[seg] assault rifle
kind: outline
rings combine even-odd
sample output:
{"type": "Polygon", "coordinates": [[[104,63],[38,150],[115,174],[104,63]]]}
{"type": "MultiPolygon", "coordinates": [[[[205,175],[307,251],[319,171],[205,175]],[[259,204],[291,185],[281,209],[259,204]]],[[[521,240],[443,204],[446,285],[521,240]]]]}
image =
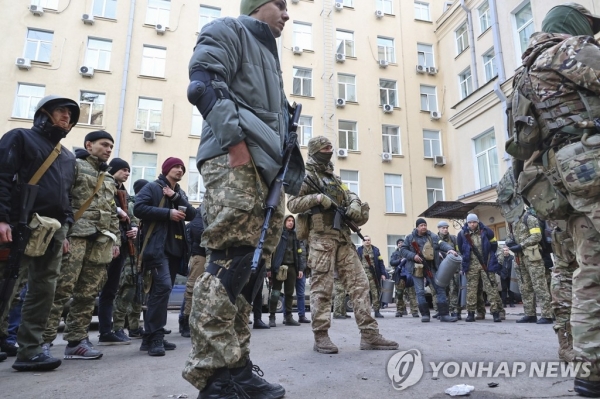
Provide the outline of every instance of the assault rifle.
{"type": "Polygon", "coordinates": [[[421,259],[423,263],[425,271],[427,274],[427,276],[430,280],[433,279],[433,274],[431,270],[431,268],[428,262],[425,258],[417,242],[413,240],[411,244],[415,252],[421,259]]]}
{"type": "Polygon", "coordinates": [[[479,251],[475,246],[471,237],[471,234],[467,233],[464,234],[466,240],[467,240],[471,247],[472,252],[474,253],[480,264],[485,273],[488,278],[491,287],[495,287],[494,286],[488,272],[488,268],[484,261],[483,257],[479,251]]]}
{"type": "Polygon", "coordinates": [[[373,276],[378,293],[378,296],[381,296],[381,283],[377,277],[377,274],[373,264],[369,255],[368,254],[364,254],[365,259],[367,262],[370,271],[373,276]]]}
{"type": "MultiPolygon", "coordinates": [[[[137,277],[136,261],[135,257],[136,251],[134,242],[134,238],[127,237],[128,252],[133,280],[136,283],[137,277]]],[[[125,190],[117,190],[117,195],[120,205],[121,209],[128,215],[128,204],[125,190]]],[[[131,222],[125,222],[125,227],[127,233],[131,230],[131,222]]]]}
{"type": "Polygon", "coordinates": [[[38,192],[39,186],[28,184],[20,184],[21,196],[21,206],[17,228],[12,230],[13,240],[8,257],[8,261],[0,291],[0,315],[2,315],[6,306],[10,303],[16,282],[18,278],[21,259],[31,235],[31,230],[28,225],[29,217],[38,192]]]}

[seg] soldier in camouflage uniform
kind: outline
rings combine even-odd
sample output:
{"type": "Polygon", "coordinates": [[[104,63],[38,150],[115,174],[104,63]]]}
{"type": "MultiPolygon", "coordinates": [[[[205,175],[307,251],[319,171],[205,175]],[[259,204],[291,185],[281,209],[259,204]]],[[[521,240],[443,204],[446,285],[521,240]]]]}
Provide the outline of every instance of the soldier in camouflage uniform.
{"type": "Polygon", "coordinates": [[[368,278],[372,305],[374,310],[374,316],[377,318],[383,318],[383,316],[380,312],[381,304],[380,298],[381,292],[381,284],[386,278],[386,272],[382,257],[378,248],[372,245],[370,236],[364,236],[364,240],[363,245],[358,248],[357,251],[363,267],[368,278]]]}
{"type": "Polygon", "coordinates": [[[91,321],[96,297],[100,289],[100,283],[106,278],[107,266],[113,258],[119,255],[120,237],[119,225],[114,198],[116,190],[114,179],[105,171],[109,168],[106,162],[111,155],[114,141],[111,135],[104,131],[95,131],[86,135],[84,142],[85,149],[76,150],[77,165],[74,184],[71,190],[72,205],[76,221],[69,231],[69,251],[63,259],[60,277],[57,284],[53,305],[43,336],[44,343],[48,346],[56,337],[61,314],[66,303],[72,295],[73,299],[65,325],[68,330],[63,337],[67,342],[64,359],[100,359],[103,354],[94,348],[89,341],[87,329],[91,321]]]}
{"type": "Polygon", "coordinates": [[[539,220],[527,210],[517,221],[513,223],[507,241],[508,248],[515,254],[515,263],[516,273],[520,283],[520,289],[524,306],[524,316],[515,322],[523,323],[552,324],[552,314],[549,294],[545,276],[545,268],[539,247],[542,237],[539,220]],[[541,310],[541,317],[538,321],[536,314],[536,302],[540,304],[541,310]]]}
{"type": "Polygon", "coordinates": [[[335,268],[342,284],[352,299],[355,319],[361,333],[360,348],[365,350],[378,349],[398,349],[398,343],[383,338],[379,333],[378,324],[370,314],[369,287],[366,275],[350,236],[350,229],[344,223],[339,231],[332,228],[335,214],[331,207],[333,202],[346,209],[346,214],[351,220],[366,222],[363,207],[358,196],[347,189],[338,177],[333,174],[333,165],[330,161],[333,153],[331,141],[322,135],[311,139],[308,144],[309,158],[306,163],[307,173],[298,196],[290,196],[288,203],[289,210],[294,213],[300,213],[298,220],[298,231],[305,230],[308,226],[308,245],[310,249],[308,265],[311,269],[311,311],[313,312],[312,325],[315,341],[313,349],[321,353],[338,353],[338,348],[330,340],[328,333],[331,323],[331,300],[335,268]]]}

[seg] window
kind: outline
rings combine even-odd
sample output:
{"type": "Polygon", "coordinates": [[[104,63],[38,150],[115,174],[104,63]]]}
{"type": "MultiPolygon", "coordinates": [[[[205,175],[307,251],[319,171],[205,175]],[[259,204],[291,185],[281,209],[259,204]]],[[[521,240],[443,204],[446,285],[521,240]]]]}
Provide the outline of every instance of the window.
{"type": "Polygon", "coordinates": [[[202,31],[203,26],[213,21],[221,16],[221,8],[216,8],[204,6],[200,5],[200,14],[198,32],[202,31]]]}
{"type": "Polygon", "coordinates": [[[158,177],[157,172],[157,155],[155,154],[139,153],[133,152],[132,156],[131,169],[131,177],[129,181],[129,191],[132,192],[133,183],[140,179],[144,179],[149,181],[153,181],[158,177]]]}
{"type": "Polygon", "coordinates": [[[147,10],[145,23],[149,25],[156,25],[160,24],[165,27],[169,26],[170,8],[171,4],[170,0],[148,0],[147,10]]]}
{"type": "Polygon", "coordinates": [[[430,21],[431,21],[430,14],[429,3],[428,3],[417,1],[414,2],[415,12],[415,19],[419,20],[430,21]]]}
{"type": "Polygon", "coordinates": [[[58,6],[59,0],[32,0],[31,3],[32,5],[36,5],[40,6],[44,8],[56,10],[58,9],[58,6]]]}
{"type": "Polygon", "coordinates": [[[301,146],[307,146],[309,140],[313,137],[312,116],[302,116],[299,118],[298,135],[301,146]]]}
{"type": "Polygon", "coordinates": [[[343,98],[347,101],[356,102],[357,100],[356,87],[356,78],[354,75],[338,74],[338,92],[339,98],[343,98]]]}
{"type": "Polygon", "coordinates": [[[437,103],[436,88],[432,86],[421,85],[420,88],[421,106],[421,110],[426,111],[437,111],[437,103]]]}
{"type": "Polygon", "coordinates": [[[355,55],[354,37],[354,33],[348,31],[336,30],[336,53],[340,53],[350,57],[354,57],[355,55]]]}
{"type": "Polygon", "coordinates": [[[426,177],[427,196],[428,202],[428,207],[431,207],[435,202],[444,200],[444,196],[443,179],[434,177],[426,177]]]}
{"type": "Polygon", "coordinates": [[[357,141],[357,122],[339,120],[338,125],[339,147],[340,148],[357,151],[358,150],[357,141]]]}
{"type": "Polygon", "coordinates": [[[394,107],[398,106],[397,93],[397,85],[396,81],[382,79],[379,80],[380,92],[380,105],[388,104],[394,106],[394,107]]]}
{"type": "Polygon", "coordinates": [[[304,23],[298,22],[293,22],[293,45],[298,46],[303,49],[312,50],[312,28],[311,24],[304,23]]]}
{"type": "Polygon", "coordinates": [[[463,52],[469,45],[467,33],[467,24],[465,21],[455,32],[457,50],[457,54],[459,54],[463,52]]]}
{"type": "Polygon", "coordinates": [[[203,122],[203,118],[196,106],[192,106],[192,124],[190,135],[200,137],[202,133],[203,122]]]}
{"type": "Polygon", "coordinates": [[[376,0],[376,9],[382,11],[386,14],[393,14],[392,0],[376,0]]]}
{"type": "Polygon", "coordinates": [[[88,43],[85,58],[84,64],[95,69],[108,71],[110,68],[110,64],[112,45],[112,41],[110,40],[88,38],[88,43]]]}
{"type": "Polygon", "coordinates": [[[341,0],[342,4],[346,7],[353,7],[353,0],[341,0]]]}
{"type": "Polygon", "coordinates": [[[35,109],[39,101],[44,97],[45,91],[45,86],[34,85],[19,83],[15,100],[12,116],[18,118],[33,119],[35,113],[35,109]]]}
{"type": "Polygon", "coordinates": [[[138,101],[138,105],[136,123],[136,129],[143,130],[160,131],[161,127],[162,100],[145,98],[140,97],[138,101]]]}
{"type": "Polygon", "coordinates": [[[359,189],[359,172],[350,170],[340,170],[340,177],[342,181],[347,187],[350,191],[360,196],[359,189]]]}
{"type": "Polygon", "coordinates": [[[377,37],[378,53],[378,60],[385,60],[391,63],[395,63],[394,39],[379,37],[377,37]]]}
{"type": "Polygon", "coordinates": [[[81,91],[79,100],[80,112],[79,124],[96,125],[103,126],[103,117],[105,101],[105,94],[103,93],[90,92],[86,91],[81,91]]]}
{"type": "Polygon", "coordinates": [[[478,173],[478,178],[479,188],[486,187],[499,181],[499,169],[497,152],[495,134],[493,130],[492,130],[474,139],[474,143],[476,162],[476,166],[478,173]]]}
{"type": "Polygon", "coordinates": [[[520,52],[521,54],[527,49],[528,45],[529,37],[534,33],[533,18],[531,5],[528,1],[527,4],[515,13],[515,18],[518,37],[519,38],[520,52]]]}
{"type": "Polygon", "coordinates": [[[26,42],[24,52],[24,57],[34,61],[44,62],[49,63],[52,49],[53,32],[30,29],[28,29],[26,42]]]}
{"type": "Polygon", "coordinates": [[[94,0],[93,7],[93,15],[95,16],[113,19],[116,19],[117,0],[94,0]]]}
{"type": "Polygon", "coordinates": [[[465,71],[460,74],[459,75],[459,83],[461,95],[461,99],[463,99],[469,96],[472,92],[472,78],[471,69],[467,68],[465,71]]]}
{"type": "Polygon", "coordinates": [[[402,175],[388,174],[384,174],[385,193],[386,207],[386,213],[404,213],[403,198],[403,179],[402,175]]]}
{"type": "Polygon", "coordinates": [[[435,66],[433,54],[433,46],[428,44],[423,44],[419,43],[417,44],[418,54],[418,64],[428,67],[433,67],[435,66]]]}
{"type": "Polygon", "coordinates": [[[143,48],[142,60],[141,69],[141,75],[148,76],[159,77],[164,78],[165,74],[165,70],[166,48],[156,47],[144,45],[143,48]]]}
{"type": "Polygon", "coordinates": [[[442,155],[441,138],[440,131],[430,130],[423,130],[424,155],[425,158],[431,158],[442,155]]]}
{"type": "Polygon", "coordinates": [[[194,201],[201,202],[203,201],[206,190],[204,186],[202,177],[199,172],[196,161],[196,157],[190,157],[188,167],[188,188],[187,192],[189,201],[194,201]]]}
{"type": "Polygon", "coordinates": [[[303,96],[312,96],[312,70],[303,68],[293,68],[293,94],[303,96]]]}
{"type": "Polygon", "coordinates": [[[480,28],[481,33],[485,32],[490,26],[491,24],[490,10],[488,1],[487,1],[481,5],[478,9],[479,16],[480,28]]]}
{"type": "Polygon", "coordinates": [[[382,125],[382,136],[383,152],[397,155],[401,155],[400,136],[400,131],[398,126],[394,126],[382,125]]]}
{"type": "Polygon", "coordinates": [[[356,233],[351,233],[351,240],[355,247],[358,247],[362,245],[362,241],[358,236],[356,233]]]}
{"type": "Polygon", "coordinates": [[[396,242],[400,239],[404,239],[406,235],[387,235],[387,241],[388,259],[390,259],[392,254],[397,250],[397,246],[396,242]]]}
{"type": "Polygon", "coordinates": [[[498,74],[495,62],[495,53],[493,48],[492,48],[482,56],[484,65],[485,77],[486,81],[488,81],[495,77],[498,74]]]}

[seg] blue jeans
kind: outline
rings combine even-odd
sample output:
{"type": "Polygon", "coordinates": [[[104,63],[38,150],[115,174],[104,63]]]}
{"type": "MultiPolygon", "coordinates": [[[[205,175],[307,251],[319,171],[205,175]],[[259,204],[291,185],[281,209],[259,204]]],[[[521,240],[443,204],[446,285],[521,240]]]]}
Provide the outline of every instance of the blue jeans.
{"type": "Polygon", "coordinates": [[[302,279],[296,279],[295,290],[296,290],[297,302],[298,316],[305,316],[305,290],[306,278],[304,273],[302,279]]]}
{"type": "Polygon", "coordinates": [[[8,315],[8,335],[6,339],[5,338],[6,343],[14,345],[17,343],[17,334],[19,326],[21,322],[21,312],[25,295],[27,291],[27,283],[25,285],[19,294],[19,297],[17,301],[14,301],[8,315]]]}
{"type": "MultiPolygon", "coordinates": [[[[424,283],[425,277],[416,277],[413,275],[414,286],[416,291],[417,299],[419,306],[427,304],[426,297],[425,299],[424,283]]],[[[436,285],[433,279],[428,279],[430,287],[437,295],[437,299],[438,303],[446,303],[447,299],[446,294],[444,289],[436,285]]]]}

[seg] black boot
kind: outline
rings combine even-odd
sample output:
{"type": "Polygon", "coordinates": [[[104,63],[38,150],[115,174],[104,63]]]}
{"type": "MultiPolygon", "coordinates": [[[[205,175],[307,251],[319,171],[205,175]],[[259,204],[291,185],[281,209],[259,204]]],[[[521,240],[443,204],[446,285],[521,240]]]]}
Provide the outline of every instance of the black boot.
{"type": "Polygon", "coordinates": [[[575,378],[574,383],[574,391],[580,395],[586,397],[600,397],[600,381],[594,381],[584,380],[579,378],[575,378]]]}
{"type": "Polygon", "coordinates": [[[419,304],[418,307],[421,314],[421,321],[424,322],[430,322],[430,311],[429,307],[427,303],[423,304],[419,304]]]}
{"type": "Polygon", "coordinates": [[[537,321],[537,316],[523,316],[522,318],[516,321],[516,323],[536,323],[537,321]]]}
{"type": "Polygon", "coordinates": [[[0,362],[1,362],[7,359],[8,356],[7,355],[5,352],[0,352],[0,362]]]}
{"type": "Polygon", "coordinates": [[[255,319],[254,322],[253,329],[269,329],[271,328],[260,319],[255,319]]]}
{"type": "Polygon", "coordinates": [[[382,318],[384,317],[380,312],[379,310],[375,310],[374,313],[374,317],[377,318],[382,318]]]}
{"type": "MultiPolygon", "coordinates": [[[[285,390],[280,384],[272,384],[261,378],[264,374],[258,366],[254,366],[248,358],[246,365],[242,367],[230,369],[232,379],[251,399],[277,399],[282,398],[285,394],[285,390]]],[[[203,395],[201,399],[205,399],[203,395]]]]}
{"type": "Polygon", "coordinates": [[[464,320],[467,322],[475,322],[475,317],[474,312],[470,312],[469,310],[467,318],[464,320]]]}
{"type": "Polygon", "coordinates": [[[500,315],[500,313],[498,312],[494,312],[492,313],[493,319],[493,321],[496,322],[500,322],[502,321],[500,315]]]}
{"type": "Polygon", "coordinates": [[[191,336],[190,333],[189,319],[189,315],[184,317],[182,321],[180,321],[180,328],[181,336],[184,337],[188,338],[191,336]]]}
{"type": "Polygon", "coordinates": [[[240,399],[236,391],[241,388],[235,386],[229,369],[225,368],[216,369],[214,374],[208,379],[207,384],[199,393],[198,399],[240,399]]]}
{"type": "Polygon", "coordinates": [[[438,304],[439,318],[441,322],[456,322],[458,318],[449,315],[449,304],[446,302],[438,302],[438,304]]]}

